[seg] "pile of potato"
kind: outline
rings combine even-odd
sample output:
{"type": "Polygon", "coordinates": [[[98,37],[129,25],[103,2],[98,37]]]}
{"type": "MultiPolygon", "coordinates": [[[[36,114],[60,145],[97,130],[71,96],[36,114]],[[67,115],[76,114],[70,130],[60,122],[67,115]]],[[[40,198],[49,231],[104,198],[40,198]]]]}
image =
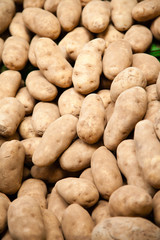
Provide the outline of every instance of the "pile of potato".
{"type": "Polygon", "coordinates": [[[114,0],[108,1],[94,0],[0,0],[0,65],[1,69],[0,78],[0,239],[5,240],[153,240],[160,240],[160,73],[160,63],[157,58],[149,54],[148,50],[155,39],[160,41],[160,0],[114,0]],[[22,75],[25,71],[28,71],[25,79],[22,75]],[[27,70],[30,65],[31,72],[27,70]]]}

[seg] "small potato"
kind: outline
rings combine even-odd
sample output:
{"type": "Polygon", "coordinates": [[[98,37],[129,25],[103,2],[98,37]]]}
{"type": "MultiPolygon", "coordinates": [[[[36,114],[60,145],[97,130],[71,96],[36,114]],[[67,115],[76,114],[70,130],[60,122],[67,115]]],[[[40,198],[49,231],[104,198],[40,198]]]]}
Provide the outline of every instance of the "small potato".
{"type": "Polygon", "coordinates": [[[35,49],[35,53],[37,64],[37,65],[42,73],[47,79],[50,82],[61,88],[67,88],[71,86],[72,82],[72,67],[69,63],[63,56],[61,52],[59,47],[57,46],[55,42],[48,38],[41,38],[37,40],[35,49]]]}
{"type": "Polygon", "coordinates": [[[22,144],[17,140],[11,140],[13,141],[8,141],[2,144],[1,148],[0,149],[0,192],[7,194],[14,194],[17,192],[21,185],[23,174],[23,170],[25,154],[24,148],[22,144]]]}
{"type": "Polygon", "coordinates": [[[111,19],[113,23],[117,30],[121,31],[125,31],[129,29],[133,23],[132,13],[132,9],[134,8],[137,3],[137,0],[128,0],[130,1],[122,0],[112,0],[111,3],[112,10],[111,15],[111,19]]]}
{"type": "Polygon", "coordinates": [[[69,60],[73,60],[75,61],[80,53],[82,49],[86,43],[93,39],[93,36],[86,28],[82,27],[77,27],[65,35],[59,43],[58,45],[60,48],[65,58],[69,60]]]}
{"type": "Polygon", "coordinates": [[[160,143],[156,135],[153,124],[151,121],[147,120],[143,120],[141,121],[140,121],[136,124],[134,133],[134,137],[136,152],[137,162],[138,160],[139,165],[142,170],[144,177],[149,184],[153,187],[157,189],[158,188],[159,190],[160,186],[160,177],[159,173],[160,169],[160,143]],[[145,140],[145,145],[144,143],[145,140]]]}
{"type": "Polygon", "coordinates": [[[57,159],[69,146],[76,135],[76,127],[78,119],[72,115],[70,114],[66,114],[64,115],[53,122],[52,122],[46,130],[42,137],[42,139],[40,143],[34,152],[32,160],[34,164],[40,167],[50,165],[57,160],[57,159]]]}
{"type": "Polygon", "coordinates": [[[87,168],[81,173],[79,177],[82,178],[90,180],[93,184],[94,182],[92,172],[90,167],[88,168],[87,168]]]}
{"type": "Polygon", "coordinates": [[[109,208],[109,202],[104,200],[100,200],[95,206],[93,210],[91,215],[93,220],[95,224],[96,225],[105,219],[110,217],[109,208]]]}
{"type": "Polygon", "coordinates": [[[124,38],[124,34],[116,29],[117,28],[113,27],[115,26],[110,23],[104,32],[99,33],[97,36],[98,38],[102,38],[104,39],[106,43],[106,47],[108,47],[110,43],[112,43],[113,42],[124,38]]]}
{"type": "Polygon", "coordinates": [[[99,192],[104,199],[108,200],[110,196],[115,190],[121,186],[122,186],[123,182],[121,174],[118,168],[116,160],[114,156],[106,147],[102,146],[101,145],[93,154],[91,160],[91,169],[93,177],[94,182],[99,192]]]}
{"type": "Polygon", "coordinates": [[[32,115],[32,125],[37,135],[42,136],[50,124],[51,123],[60,117],[60,115],[58,107],[55,103],[44,102],[40,102],[35,105],[32,115]]]}
{"type": "Polygon", "coordinates": [[[46,197],[47,193],[47,189],[46,185],[42,180],[29,178],[30,179],[25,180],[22,184],[17,194],[17,197],[27,196],[25,195],[32,197],[39,205],[42,209],[48,208],[47,207],[47,202],[46,197]]]}
{"type": "Polygon", "coordinates": [[[125,139],[134,128],[137,122],[139,122],[144,116],[146,112],[147,108],[147,96],[146,92],[143,88],[139,87],[133,87],[128,89],[121,93],[117,99],[113,113],[111,117],[108,122],[103,135],[104,145],[110,150],[115,150],[121,141],[125,139]]]}
{"type": "Polygon", "coordinates": [[[0,135],[4,136],[5,137],[11,136],[16,132],[17,128],[22,120],[23,120],[25,114],[25,110],[24,107],[16,98],[12,97],[6,97],[0,100],[0,135]]]}
{"type": "Polygon", "coordinates": [[[136,25],[132,25],[126,33],[125,32],[124,40],[127,40],[131,45],[132,49],[134,53],[142,53],[146,51],[148,49],[152,42],[152,33],[148,28],[144,26],[139,24],[134,24],[136,25]]]}
{"type": "Polygon", "coordinates": [[[27,240],[31,239],[38,240],[45,240],[45,228],[42,214],[41,209],[38,203],[32,197],[28,196],[24,196],[16,199],[10,204],[8,211],[8,226],[10,234],[13,239],[23,239],[27,240]],[[18,227],[21,226],[20,228],[18,227]]]}
{"type": "Polygon", "coordinates": [[[132,62],[132,51],[131,46],[129,42],[125,40],[118,40],[109,44],[108,48],[106,48],[104,53],[103,60],[103,72],[107,79],[108,78],[109,80],[113,80],[118,74],[119,73],[126,68],[131,66],[132,62]]]}
{"type": "Polygon", "coordinates": [[[146,191],[152,196],[155,194],[155,190],[154,189],[145,179],[143,175],[143,173],[140,167],[139,166],[136,156],[136,154],[135,143],[133,139],[126,139],[119,144],[117,148],[117,163],[119,168],[121,172],[125,177],[128,185],[133,185],[142,188],[146,191]]]}
{"type": "Polygon", "coordinates": [[[2,60],[2,55],[4,43],[4,41],[1,37],[0,40],[0,64],[2,60]]]}
{"type": "Polygon", "coordinates": [[[38,137],[38,136],[34,130],[32,123],[32,117],[30,116],[28,116],[24,118],[22,122],[21,122],[19,126],[19,130],[20,136],[24,139],[32,138],[37,137],[38,137]]]}
{"type": "Polygon", "coordinates": [[[91,233],[94,227],[94,224],[92,219],[88,212],[82,207],[78,204],[74,203],[67,207],[64,213],[62,220],[62,229],[64,236],[66,240],[74,240],[78,239],[89,240],[91,239],[91,233]]]}
{"type": "Polygon", "coordinates": [[[154,84],[156,83],[160,69],[160,63],[157,58],[153,56],[146,53],[135,53],[137,54],[133,54],[133,61],[132,66],[135,67],[139,68],[143,73],[147,81],[147,85],[154,84]]]}
{"type": "Polygon", "coordinates": [[[9,26],[9,30],[11,35],[14,36],[22,37],[23,38],[27,41],[29,42],[31,38],[30,34],[31,36],[30,32],[25,25],[23,19],[22,14],[21,12],[17,12],[13,18],[9,26]]]}
{"type": "Polygon", "coordinates": [[[24,9],[30,7],[32,7],[43,8],[45,0],[33,0],[35,1],[31,0],[23,0],[23,7],[24,9]]]}
{"type": "Polygon", "coordinates": [[[3,72],[0,75],[0,87],[1,85],[0,92],[0,99],[4,98],[5,97],[15,97],[18,90],[20,86],[21,82],[21,74],[17,71],[9,70],[7,70],[3,72]]]}
{"type": "Polygon", "coordinates": [[[29,60],[31,64],[35,67],[37,67],[37,63],[35,54],[35,50],[34,52],[37,41],[40,37],[37,35],[35,35],[32,39],[30,43],[28,55],[29,60]]]}
{"type": "Polygon", "coordinates": [[[160,17],[157,17],[154,21],[153,19],[152,25],[151,23],[150,29],[155,39],[160,40],[160,26],[159,28],[160,24],[160,17]]]}
{"type": "Polygon", "coordinates": [[[153,122],[153,124],[155,123],[157,116],[158,112],[160,109],[160,101],[152,101],[148,103],[146,114],[145,113],[144,119],[147,119],[153,122]]]}
{"type": "Polygon", "coordinates": [[[74,87],[76,91],[82,94],[88,94],[96,90],[99,86],[100,80],[100,76],[102,72],[102,63],[101,59],[105,48],[105,43],[104,39],[96,38],[85,44],[85,45],[80,53],[77,58],[74,66],[73,71],[72,79],[74,87]]]}
{"type": "Polygon", "coordinates": [[[139,217],[112,217],[104,220],[94,227],[92,234],[91,240],[111,240],[115,239],[122,240],[132,240],[130,239],[137,240],[146,240],[150,239],[159,240],[160,236],[160,230],[157,226],[147,219],[139,217]]]}
{"type": "Polygon", "coordinates": [[[70,88],[66,90],[59,96],[58,103],[59,110],[61,115],[67,114],[71,114],[75,116],[75,117],[79,117],[80,112],[83,100],[84,100],[84,96],[81,94],[77,92],[76,92],[74,88],[70,88]]]}
{"type": "Polygon", "coordinates": [[[66,151],[60,156],[59,161],[62,169],[63,169],[70,172],[74,172],[82,170],[90,166],[90,163],[92,155],[95,151],[100,145],[100,143],[92,145],[90,145],[86,143],[79,139],[76,140],[76,141],[72,143],[66,151]]]}
{"type": "Polygon", "coordinates": [[[97,202],[99,198],[99,194],[97,189],[95,185],[89,180],[88,179],[72,177],[67,177],[69,178],[65,178],[58,181],[55,186],[56,188],[56,190],[60,195],[68,204],[76,203],[86,208],[88,208],[92,206],[97,202]]]}
{"type": "Polygon", "coordinates": [[[7,213],[10,202],[9,198],[4,194],[2,193],[0,193],[0,213],[1,211],[0,220],[0,233],[4,232],[4,231],[7,227],[7,213]]]}
{"type": "Polygon", "coordinates": [[[57,39],[60,34],[61,31],[60,24],[56,16],[49,12],[43,9],[36,7],[26,7],[22,12],[23,20],[26,26],[29,30],[42,37],[45,37],[50,38],[54,40],[57,39]]]}
{"type": "Polygon", "coordinates": [[[23,87],[21,88],[20,88],[16,95],[16,99],[20,101],[24,106],[25,110],[25,115],[27,115],[31,114],[35,105],[35,100],[31,95],[28,90],[27,87],[23,87]]]}
{"type": "Polygon", "coordinates": [[[155,224],[160,227],[160,190],[158,190],[154,196],[153,199],[153,216],[155,224]]]}
{"type": "Polygon", "coordinates": [[[11,70],[22,70],[25,66],[28,60],[28,56],[29,44],[26,39],[16,36],[12,36],[7,38],[4,44],[2,55],[2,60],[6,67],[11,70]]]}
{"type": "Polygon", "coordinates": [[[49,210],[54,213],[55,217],[56,216],[60,223],[62,222],[62,217],[66,208],[68,207],[68,205],[65,201],[57,192],[55,188],[56,187],[54,187],[51,192],[51,194],[48,200],[48,210],[49,210]]]}
{"type": "Polygon", "coordinates": [[[97,33],[103,32],[107,27],[109,23],[110,19],[111,9],[110,4],[108,1],[102,2],[104,1],[91,1],[83,8],[82,15],[82,22],[83,26],[89,30],[90,32],[97,33]]]}
{"type": "Polygon", "coordinates": [[[160,100],[160,94],[158,97],[157,87],[158,79],[157,82],[154,84],[152,84],[148,86],[145,88],[147,95],[148,99],[148,103],[153,102],[151,101],[156,101],[160,100]]]}
{"type": "Polygon", "coordinates": [[[12,19],[15,13],[16,9],[15,4],[13,0],[1,0],[0,3],[0,10],[1,8],[0,15],[0,34],[2,34],[8,27],[11,22],[12,19]]]}
{"type": "Polygon", "coordinates": [[[111,103],[110,90],[106,89],[101,89],[103,90],[99,90],[97,93],[101,98],[103,102],[105,110],[106,108],[107,110],[108,105],[111,103]]]}
{"type": "Polygon", "coordinates": [[[55,13],[56,13],[57,7],[61,0],[53,0],[55,1],[51,0],[45,0],[44,5],[44,9],[50,12],[55,13]]]}
{"type": "Polygon", "coordinates": [[[56,11],[57,17],[64,31],[68,32],[74,29],[78,24],[80,20],[81,12],[82,8],[81,5],[80,0],[61,0],[58,5],[56,11]]]}
{"type": "Polygon", "coordinates": [[[31,72],[27,75],[26,82],[26,86],[28,90],[32,97],[36,99],[36,100],[43,101],[51,101],[55,99],[57,95],[58,92],[56,87],[45,78],[39,70],[35,70],[31,72]],[[38,88],[38,92],[37,90],[38,88]]]}
{"type": "Polygon", "coordinates": [[[61,228],[60,223],[57,218],[52,212],[47,209],[43,209],[42,212],[44,224],[46,232],[46,239],[49,240],[64,240],[61,228]]]}
{"type": "Polygon", "coordinates": [[[99,141],[103,134],[104,129],[105,111],[103,103],[100,96],[97,94],[94,93],[87,95],[84,100],[81,107],[79,119],[77,125],[77,134],[80,139],[85,142],[89,144],[93,144],[99,141]]]}
{"type": "Polygon", "coordinates": [[[116,102],[117,99],[120,94],[127,89],[128,89],[132,87],[138,86],[144,88],[145,88],[147,84],[147,79],[146,81],[145,77],[140,69],[135,67],[129,67],[123,70],[116,76],[112,82],[110,90],[111,101],[116,102]]]}
{"type": "Polygon", "coordinates": [[[158,16],[160,15],[160,2],[156,0],[145,0],[141,2],[137,4],[136,4],[132,11],[132,17],[137,21],[142,22],[147,21],[153,19],[158,16]]]}

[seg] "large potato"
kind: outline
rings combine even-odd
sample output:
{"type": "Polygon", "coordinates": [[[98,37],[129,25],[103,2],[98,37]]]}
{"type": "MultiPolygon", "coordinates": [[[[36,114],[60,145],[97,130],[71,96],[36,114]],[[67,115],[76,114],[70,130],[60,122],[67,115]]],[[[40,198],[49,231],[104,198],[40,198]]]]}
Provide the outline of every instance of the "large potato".
{"type": "Polygon", "coordinates": [[[15,13],[16,9],[15,4],[13,0],[1,0],[0,3],[0,10],[1,8],[0,15],[0,34],[2,34],[8,27],[15,13]]]}
{"type": "Polygon", "coordinates": [[[1,211],[0,218],[0,233],[2,233],[7,227],[7,213],[10,202],[10,199],[7,197],[8,196],[2,193],[0,193],[0,213],[1,211]]]}

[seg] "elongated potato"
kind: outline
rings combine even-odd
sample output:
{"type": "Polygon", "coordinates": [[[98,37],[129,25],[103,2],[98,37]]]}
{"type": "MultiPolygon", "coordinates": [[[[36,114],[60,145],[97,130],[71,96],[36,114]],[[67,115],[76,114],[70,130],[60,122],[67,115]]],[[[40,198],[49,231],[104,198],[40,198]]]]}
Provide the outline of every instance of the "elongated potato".
{"type": "Polygon", "coordinates": [[[85,44],[85,45],[80,53],[77,58],[74,66],[73,71],[72,79],[74,87],[76,91],[82,94],[88,94],[94,91],[98,88],[100,81],[100,76],[102,72],[102,63],[101,59],[105,48],[105,43],[104,39],[96,38],[85,44]]]}
{"type": "Polygon", "coordinates": [[[114,156],[106,147],[102,146],[101,145],[93,154],[91,160],[91,169],[93,177],[94,182],[99,192],[104,199],[108,200],[110,196],[115,190],[121,186],[122,186],[123,182],[121,174],[118,168],[116,160],[114,156]]]}
{"type": "Polygon", "coordinates": [[[55,42],[48,38],[41,38],[37,40],[35,49],[35,53],[37,64],[39,68],[48,81],[62,88],[66,88],[71,86],[72,82],[72,68],[68,61],[64,58],[59,48],[56,44],[55,42]]]}
{"type": "Polygon", "coordinates": [[[57,17],[63,29],[68,32],[74,29],[78,24],[80,20],[81,12],[81,5],[80,0],[61,0],[58,5],[56,11],[57,17]]]}
{"type": "Polygon", "coordinates": [[[113,23],[117,30],[121,31],[125,31],[129,29],[133,23],[132,12],[132,10],[137,3],[137,0],[131,0],[127,1],[123,0],[112,0],[111,3],[112,11],[111,15],[111,19],[113,23]]]}
{"type": "Polygon", "coordinates": [[[43,9],[35,7],[27,7],[29,8],[25,8],[22,13],[24,23],[29,30],[42,37],[47,37],[53,39],[57,39],[60,34],[61,31],[60,24],[56,16],[49,12],[43,9]]]}
{"type": "Polygon", "coordinates": [[[154,21],[153,19],[152,25],[151,23],[150,29],[155,39],[156,38],[158,40],[160,40],[160,26],[159,28],[160,24],[160,17],[157,17],[154,21]]]}
{"type": "Polygon", "coordinates": [[[7,213],[10,202],[10,199],[7,197],[8,196],[2,193],[0,193],[0,209],[1,213],[0,218],[0,233],[4,232],[4,231],[7,227],[7,213]]]}
{"type": "Polygon", "coordinates": [[[23,8],[34,7],[39,8],[43,8],[45,0],[33,0],[35,1],[29,0],[23,0],[23,8]]]}
{"type": "Polygon", "coordinates": [[[160,188],[160,177],[159,173],[160,165],[160,143],[156,135],[153,124],[151,121],[147,120],[142,120],[137,123],[135,127],[134,138],[136,149],[136,154],[137,160],[145,178],[148,183],[155,188],[160,188]],[[144,138],[145,140],[145,145],[144,142],[144,138]]]}
{"type": "Polygon", "coordinates": [[[0,151],[0,192],[7,194],[13,194],[17,192],[21,185],[23,175],[23,171],[25,154],[24,148],[20,141],[16,140],[11,140],[13,141],[8,141],[2,144],[0,151]]]}
{"type": "Polygon", "coordinates": [[[147,108],[147,96],[146,92],[143,88],[139,87],[133,87],[128,89],[121,93],[117,99],[113,113],[106,126],[103,137],[104,141],[104,145],[109,149],[111,150],[115,150],[120,142],[125,139],[134,128],[137,122],[139,122],[144,116],[146,112],[147,108]]]}
{"type": "Polygon", "coordinates": [[[97,33],[99,33],[104,31],[107,27],[109,23],[110,19],[111,9],[110,4],[108,1],[102,2],[104,1],[91,1],[83,8],[82,15],[82,23],[86,29],[87,28],[90,32],[97,33]]]}
{"type": "Polygon", "coordinates": [[[11,70],[22,70],[25,66],[28,60],[28,56],[29,44],[26,39],[16,36],[10,36],[12,37],[8,37],[5,42],[3,48],[2,56],[2,60],[6,67],[11,70]]]}
{"type": "Polygon", "coordinates": [[[31,138],[38,137],[38,136],[35,131],[32,124],[32,117],[30,116],[26,116],[22,121],[19,126],[18,131],[19,129],[19,133],[22,138],[25,139],[31,138]]]}
{"type": "Polygon", "coordinates": [[[131,46],[129,42],[125,40],[118,40],[109,44],[108,48],[106,48],[104,53],[103,60],[103,72],[107,79],[108,78],[109,80],[113,80],[117,75],[119,73],[126,68],[131,66],[132,62],[132,51],[131,46]]]}
{"type": "Polygon", "coordinates": [[[156,224],[156,225],[160,226],[160,191],[159,189],[155,195],[154,194],[153,201],[153,213],[154,221],[156,224]]]}
{"type": "Polygon", "coordinates": [[[53,122],[52,122],[46,130],[42,137],[42,139],[40,143],[34,152],[32,160],[34,164],[41,167],[42,166],[47,166],[51,164],[56,161],[58,157],[62,154],[63,151],[67,149],[76,135],[76,127],[78,119],[72,115],[70,114],[66,114],[64,115],[53,122]]]}
{"type": "Polygon", "coordinates": [[[51,0],[45,0],[44,5],[44,9],[50,12],[55,13],[57,9],[57,7],[61,0],[53,0],[55,1],[51,0]]]}
{"type": "Polygon", "coordinates": [[[104,123],[105,111],[104,106],[100,96],[97,94],[93,93],[86,96],[82,104],[82,105],[79,118],[77,125],[77,134],[80,139],[85,142],[89,144],[93,144],[97,142],[102,136],[104,130],[104,126],[105,122],[104,123]]]}
{"type": "Polygon", "coordinates": [[[72,240],[81,239],[90,240],[91,238],[91,233],[94,227],[94,224],[92,219],[88,212],[82,207],[79,205],[75,203],[67,207],[67,208],[64,212],[63,218],[62,221],[62,230],[64,234],[65,239],[68,240],[72,240]]]}
{"type": "Polygon", "coordinates": [[[55,186],[57,191],[64,200],[69,204],[75,203],[79,204],[84,207],[88,208],[92,206],[97,202],[99,198],[99,194],[97,189],[95,185],[89,180],[83,178],[69,177],[67,178],[65,178],[58,181],[55,186]]]}
{"type": "Polygon", "coordinates": [[[41,209],[39,205],[32,197],[28,196],[24,196],[14,200],[10,205],[8,211],[8,226],[10,234],[13,239],[25,239],[27,240],[31,239],[40,240],[45,240],[45,229],[41,209]],[[21,228],[18,227],[21,226],[21,228]]]}
{"type": "Polygon", "coordinates": [[[100,200],[95,206],[91,214],[91,216],[95,224],[96,225],[105,219],[109,217],[110,217],[109,206],[109,202],[104,200],[100,200]]]}

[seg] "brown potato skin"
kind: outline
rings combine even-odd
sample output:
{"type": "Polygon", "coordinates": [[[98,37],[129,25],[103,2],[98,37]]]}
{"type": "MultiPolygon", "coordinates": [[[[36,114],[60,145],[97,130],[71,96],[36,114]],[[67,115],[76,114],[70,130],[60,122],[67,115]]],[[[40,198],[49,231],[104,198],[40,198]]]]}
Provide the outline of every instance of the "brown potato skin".
{"type": "Polygon", "coordinates": [[[153,21],[151,25],[150,29],[154,37],[158,40],[160,40],[160,27],[159,29],[160,21],[160,17],[158,17],[154,20],[153,21]]]}
{"type": "Polygon", "coordinates": [[[43,8],[43,7],[45,0],[33,0],[35,1],[29,0],[23,0],[23,8],[33,7],[42,8],[43,8]]]}
{"type": "Polygon", "coordinates": [[[160,191],[158,190],[154,196],[153,199],[153,215],[155,224],[160,227],[160,191]]]}
{"type": "Polygon", "coordinates": [[[100,200],[95,206],[91,214],[91,216],[95,224],[96,225],[105,219],[110,217],[109,206],[109,202],[104,200],[100,200]]]}
{"type": "Polygon", "coordinates": [[[30,116],[25,116],[21,123],[20,124],[18,129],[19,131],[20,136],[24,139],[32,138],[37,137],[38,137],[38,136],[35,131],[32,124],[32,117],[30,116]]]}
{"type": "Polygon", "coordinates": [[[4,231],[7,227],[7,213],[10,202],[9,198],[7,197],[8,196],[2,193],[0,193],[0,213],[1,211],[0,220],[0,233],[4,232],[4,231]]]}

